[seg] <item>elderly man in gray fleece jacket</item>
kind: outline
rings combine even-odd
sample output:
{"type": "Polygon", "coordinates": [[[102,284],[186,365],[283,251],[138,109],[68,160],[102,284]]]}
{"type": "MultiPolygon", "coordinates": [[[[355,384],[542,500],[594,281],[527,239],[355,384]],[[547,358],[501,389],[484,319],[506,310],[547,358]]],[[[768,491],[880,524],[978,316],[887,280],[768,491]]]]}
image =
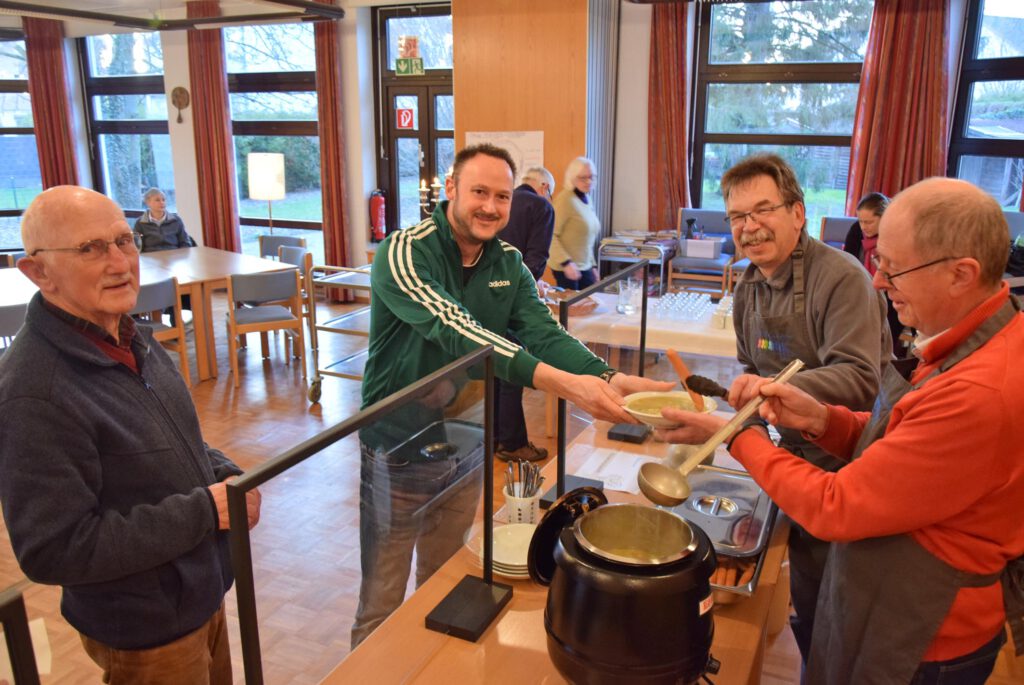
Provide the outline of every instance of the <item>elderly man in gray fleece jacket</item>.
{"type": "MultiPolygon", "coordinates": [[[[121,209],[107,197],[83,188],[62,185],[41,193],[23,216],[22,236],[27,255],[17,267],[40,288],[29,305],[25,324],[0,362],[0,501],[14,551],[24,574],[37,582],[62,585],[62,615],[80,632],[87,654],[103,668],[104,683],[232,683],[223,599],[233,580],[226,535],[228,520],[225,480],[242,472],[234,463],[204,443],[190,394],[172,362],[147,329],[137,328],[127,314],[134,306],[139,286],[139,254],[121,209]]],[[[259,494],[254,492],[247,502],[250,528],[259,520],[259,494]]]]}

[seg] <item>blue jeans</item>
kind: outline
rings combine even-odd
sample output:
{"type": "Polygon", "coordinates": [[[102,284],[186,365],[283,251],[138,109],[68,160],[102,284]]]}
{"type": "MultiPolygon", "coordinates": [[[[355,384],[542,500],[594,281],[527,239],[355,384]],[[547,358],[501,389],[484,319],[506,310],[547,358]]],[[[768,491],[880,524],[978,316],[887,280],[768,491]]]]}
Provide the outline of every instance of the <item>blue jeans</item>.
{"type": "Polygon", "coordinates": [[[922,662],[915,673],[910,685],[983,685],[991,674],[999,652],[1006,640],[1005,629],[1001,629],[994,638],[978,649],[967,655],[946,661],[922,662]]]}
{"type": "Polygon", "coordinates": [[[400,461],[361,443],[360,526],[361,569],[362,573],[358,605],[351,635],[351,645],[353,649],[384,621],[404,600],[414,549],[416,553],[416,587],[420,586],[461,547],[474,518],[482,493],[482,448],[462,457],[431,461],[400,461]]]}

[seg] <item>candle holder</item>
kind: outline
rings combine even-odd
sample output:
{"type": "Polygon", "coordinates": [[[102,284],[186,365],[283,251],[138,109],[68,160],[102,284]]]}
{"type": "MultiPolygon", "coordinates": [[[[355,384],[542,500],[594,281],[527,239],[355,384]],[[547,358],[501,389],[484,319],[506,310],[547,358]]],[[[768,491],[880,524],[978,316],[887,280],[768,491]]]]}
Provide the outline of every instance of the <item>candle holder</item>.
{"type": "Polygon", "coordinates": [[[440,201],[440,191],[442,186],[436,176],[428,188],[425,180],[422,180],[419,188],[420,204],[421,209],[427,214],[430,214],[440,201]]]}

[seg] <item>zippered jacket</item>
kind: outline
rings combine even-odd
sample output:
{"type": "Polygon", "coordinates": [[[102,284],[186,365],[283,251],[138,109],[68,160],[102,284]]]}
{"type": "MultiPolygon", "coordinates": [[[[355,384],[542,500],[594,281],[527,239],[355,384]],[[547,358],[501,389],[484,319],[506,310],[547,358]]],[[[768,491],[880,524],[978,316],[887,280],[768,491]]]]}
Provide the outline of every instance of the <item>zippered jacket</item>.
{"type": "Polygon", "coordinates": [[[534,370],[540,361],[573,374],[599,375],[610,367],[560,326],[544,303],[539,300],[534,279],[522,261],[520,251],[496,238],[485,244],[479,261],[465,286],[460,252],[446,217],[447,202],[441,202],[430,217],[416,226],[390,234],[379,246],[371,272],[371,313],[369,348],[362,389],[363,408],[403,388],[483,345],[494,345],[495,375],[516,384],[533,388],[534,370]],[[523,345],[519,346],[503,337],[510,331],[523,345]]]}
{"type": "Polygon", "coordinates": [[[217,511],[207,486],[242,472],[221,453],[204,445],[193,401],[178,371],[147,328],[141,326],[132,346],[141,373],[115,362],[94,343],[46,309],[38,293],[29,305],[25,324],[0,361],[0,500],[14,552],[24,573],[36,582],[63,586],[61,610],[68,622],[83,634],[117,649],[140,649],[164,645],[199,628],[217,611],[233,580],[226,531],[217,531],[217,511]]]}

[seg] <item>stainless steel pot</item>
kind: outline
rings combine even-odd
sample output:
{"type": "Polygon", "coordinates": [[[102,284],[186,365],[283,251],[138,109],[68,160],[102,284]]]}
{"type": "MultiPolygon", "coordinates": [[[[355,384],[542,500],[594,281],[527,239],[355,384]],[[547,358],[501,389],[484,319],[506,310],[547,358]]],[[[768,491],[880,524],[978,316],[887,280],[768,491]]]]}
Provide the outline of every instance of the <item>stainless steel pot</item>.
{"type": "Polygon", "coordinates": [[[633,504],[607,504],[602,492],[583,487],[564,496],[549,509],[534,536],[530,552],[530,571],[535,580],[550,585],[544,617],[549,653],[556,668],[572,683],[628,684],[672,684],[696,682],[704,672],[715,672],[718,664],[709,656],[713,630],[710,578],[716,564],[713,548],[703,531],[671,512],[633,504]]]}

